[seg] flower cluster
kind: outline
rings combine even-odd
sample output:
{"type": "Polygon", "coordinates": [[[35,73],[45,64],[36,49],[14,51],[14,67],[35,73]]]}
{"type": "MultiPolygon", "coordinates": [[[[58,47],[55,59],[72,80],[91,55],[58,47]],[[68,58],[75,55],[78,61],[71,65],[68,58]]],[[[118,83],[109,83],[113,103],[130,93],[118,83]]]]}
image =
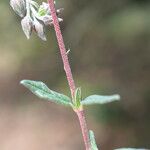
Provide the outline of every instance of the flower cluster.
{"type": "MultiPolygon", "coordinates": [[[[22,18],[21,23],[22,28],[27,38],[29,39],[31,35],[32,31],[35,31],[40,38],[45,41],[46,41],[45,28],[46,26],[51,25],[53,24],[52,15],[51,17],[50,9],[48,3],[43,2],[40,6],[37,2],[36,2],[32,0],[10,0],[10,4],[14,11],[22,18]]],[[[63,21],[63,19],[59,17],[59,16],[63,9],[61,8],[62,9],[57,9],[58,20],[59,22],[63,21]]]]}

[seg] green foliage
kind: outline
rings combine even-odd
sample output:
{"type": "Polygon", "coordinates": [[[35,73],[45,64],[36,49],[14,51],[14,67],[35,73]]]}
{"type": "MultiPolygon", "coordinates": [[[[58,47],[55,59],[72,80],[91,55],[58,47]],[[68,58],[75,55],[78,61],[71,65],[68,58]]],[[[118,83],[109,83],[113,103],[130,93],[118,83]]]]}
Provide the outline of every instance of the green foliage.
{"type": "Polygon", "coordinates": [[[26,80],[22,80],[20,83],[30,90],[30,91],[36,95],[40,98],[45,99],[49,101],[55,102],[55,103],[64,105],[66,106],[70,106],[71,104],[71,99],[65,95],[61,94],[51,90],[42,82],[38,81],[26,80]]]}
{"type": "Polygon", "coordinates": [[[81,92],[81,88],[77,88],[75,92],[74,101],[73,100],[75,109],[78,109],[81,105],[81,101],[82,97],[81,92]]]}
{"type": "Polygon", "coordinates": [[[81,104],[84,105],[88,105],[99,104],[103,104],[111,102],[120,100],[120,96],[116,94],[117,95],[105,96],[97,95],[93,95],[89,96],[83,100],[82,100],[81,104]]]}
{"type": "Polygon", "coordinates": [[[89,132],[90,141],[92,150],[98,150],[95,139],[94,133],[91,129],[89,132]]]}
{"type": "Polygon", "coordinates": [[[39,8],[38,13],[41,17],[42,16],[46,15],[47,12],[45,8],[41,5],[39,8]]]}

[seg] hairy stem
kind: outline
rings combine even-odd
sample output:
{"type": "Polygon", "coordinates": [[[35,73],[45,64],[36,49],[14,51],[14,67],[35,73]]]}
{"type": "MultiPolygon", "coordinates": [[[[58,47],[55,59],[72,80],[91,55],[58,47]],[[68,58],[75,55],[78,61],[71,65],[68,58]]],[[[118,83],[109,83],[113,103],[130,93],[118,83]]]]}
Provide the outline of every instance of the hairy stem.
{"type": "Polygon", "coordinates": [[[84,110],[77,110],[76,113],[79,119],[80,125],[82,131],[83,139],[85,144],[86,150],[91,150],[89,135],[87,128],[86,119],[85,120],[84,110]]]}
{"type": "Polygon", "coordinates": [[[68,82],[71,92],[72,98],[73,98],[75,91],[75,85],[72,74],[68,58],[64,42],[60,28],[56,13],[56,10],[54,5],[54,1],[52,0],[48,0],[49,4],[52,17],[53,18],[53,22],[55,30],[58,43],[59,47],[63,62],[64,66],[64,68],[68,82]]]}
{"type": "MultiPolygon", "coordinates": [[[[55,10],[54,0],[48,0],[49,5],[52,17],[55,30],[58,43],[60,51],[64,66],[64,68],[68,82],[70,89],[72,97],[72,99],[74,99],[75,89],[76,91],[75,83],[73,79],[73,78],[70,65],[69,62],[68,57],[65,46],[62,34],[60,28],[59,22],[56,14],[56,8],[55,10]]],[[[86,149],[86,150],[90,150],[91,149],[89,137],[88,130],[84,114],[83,110],[77,110],[75,111],[79,119],[80,124],[81,128],[84,141],[86,149]]]]}

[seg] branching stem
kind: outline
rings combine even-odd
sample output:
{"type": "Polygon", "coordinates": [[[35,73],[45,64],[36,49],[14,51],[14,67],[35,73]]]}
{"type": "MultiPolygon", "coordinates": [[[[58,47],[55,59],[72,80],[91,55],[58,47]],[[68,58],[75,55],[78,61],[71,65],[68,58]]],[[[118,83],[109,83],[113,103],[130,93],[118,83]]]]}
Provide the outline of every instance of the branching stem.
{"type": "MultiPolygon", "coordinates": [[[[70,88],[72,99],[74,99],[75,90],[76,90],[75,84],[72,74],[71,68],[69,62],[68,57],[65,46],[62,34],[60,28],[59,22],[56,14],[56,8],[55,10],[54,0],[48,0],[49,5],[53,21],[53,23],[55,30],[58,43],[60,51],[64,66],[64,68],[68,82],[70,88]]],[[[77,110],[75,111],[79,119],[80,124],[81,128],[84,141],[86,149],[87,150],[91,150],[90,142],[89,137],[88,130],[85,118],[83,109],[81,110],[77,110]]]]}

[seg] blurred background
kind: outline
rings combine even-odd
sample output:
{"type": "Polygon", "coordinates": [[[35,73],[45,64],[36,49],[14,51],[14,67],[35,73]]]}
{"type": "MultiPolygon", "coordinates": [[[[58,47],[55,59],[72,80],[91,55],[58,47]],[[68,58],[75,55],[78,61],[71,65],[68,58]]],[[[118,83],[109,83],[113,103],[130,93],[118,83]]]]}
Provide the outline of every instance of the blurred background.
{"type": "MultiPolygon", "coordinates": [[[[121,94],[121,101],[99,106],[94,106],[85,108],[88,125],[95,133],[97,143],[99,148],[103,150],[110,150],[121,147],[140,147],[150,148],[150,0],[56,0],[58,8],[62,7],[65,9],[62,15],[65,21],[61,25],[64,37],[66,48],[71,50],[69,57],[77,87],[82,87],[83,97],[94,94],[109,95],[117,93],[121,94]]],[[[8,0],[1,0],[0,3],[0,95],[0,150],[83,150],[84,147],[77,117],[70,108],[66,108],[49,102],[40,100],[25,88],[18,83],[23,79],[39,80],[44,82],[52,89],[64,93],[68,95],[69,91],[65,76],[64,75],[63,67],[56,40],[55,34],[53,28],[47,28],[47,34],[48,42],[41,41],[34,33],[29,41],[27,40],[21,28],[20,19],[10,8],[8,0]]]]}

